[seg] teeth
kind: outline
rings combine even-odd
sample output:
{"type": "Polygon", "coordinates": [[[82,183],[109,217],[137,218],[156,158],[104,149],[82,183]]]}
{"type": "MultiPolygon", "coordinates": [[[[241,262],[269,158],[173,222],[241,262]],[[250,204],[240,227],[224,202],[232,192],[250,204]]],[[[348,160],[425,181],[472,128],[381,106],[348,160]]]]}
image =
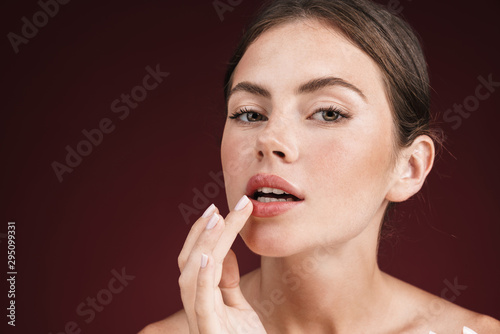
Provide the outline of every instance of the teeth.
{"type": "Polygon", "coordinates": [[[257,189],[258,192],[267,193],[272,193],[280,195],[281,194],[289,194],[284,191],[280,189],[267,187],[262,187],[257,189]]]}
{"type": "Polygon", "coordinates": [[[257,201],[265,203],[272,202],[280,202],[293,201],[293,199],[289,198],[290,199],[279,198],[263,197],[259,197],[258,196],[257,201]]]}

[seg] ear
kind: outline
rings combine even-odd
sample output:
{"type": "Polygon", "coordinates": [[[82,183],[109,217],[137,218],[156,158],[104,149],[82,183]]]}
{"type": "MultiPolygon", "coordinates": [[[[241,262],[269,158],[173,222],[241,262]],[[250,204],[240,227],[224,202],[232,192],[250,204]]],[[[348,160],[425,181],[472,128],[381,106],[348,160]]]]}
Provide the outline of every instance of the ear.
{"type": "Polygon", "coordinates": [[[403,149],[400,153],[395,168],[393,183],[386,196],[386,199],[391,202],[401,202],[406,200],[418,192],[421,188],[425,180],[433,165],[435,153],[434,143],[430,137],[425,135],[421,135],[415,139],[411,145],[403,149]]]}

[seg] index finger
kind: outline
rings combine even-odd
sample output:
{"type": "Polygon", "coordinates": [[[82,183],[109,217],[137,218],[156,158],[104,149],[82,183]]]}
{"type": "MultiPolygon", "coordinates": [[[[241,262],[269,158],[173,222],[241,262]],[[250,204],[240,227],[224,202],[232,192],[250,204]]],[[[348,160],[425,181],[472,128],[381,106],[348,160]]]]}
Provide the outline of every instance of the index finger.
{"type": "Polygon", "coordinates": [[[253,210],[253,205],[247,196],[245,194],[238,202],[233,210],[224,218],[225,228],[214,249],[213,256],[216,263],[221,264],[237,236],[247,221],[253,210]]]}

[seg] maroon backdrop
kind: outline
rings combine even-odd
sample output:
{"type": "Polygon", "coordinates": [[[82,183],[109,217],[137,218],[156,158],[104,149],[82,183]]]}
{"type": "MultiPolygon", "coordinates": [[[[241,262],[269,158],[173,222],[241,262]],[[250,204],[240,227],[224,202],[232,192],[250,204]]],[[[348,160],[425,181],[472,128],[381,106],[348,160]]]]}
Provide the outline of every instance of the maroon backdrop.
{"type": "MultiPolygon", "coordinates": [[[[243,27],[259,4],[253,1],[221,1],[234,3],[220,18],[211,0],[192,2],[174,1],[76,1],[44,7],[51,15],[39,13],[47,1],[2,2],[0,30],[4,33],[2,47],[1,176],[1,205],[0,236],[2,288],[1,309],[7,314],[7,222],[16,221],[16,327],[7,326],[6,314],[2,314],[2,326],[9,333],[71,333],[78,327],[82,333],[133,333],[181,308],[176,257],[196,215],[182,216],[179,206],[201,213],[195,206],[214,201],[226,214],[227,210],[223,188],[212,176],[220,172],[219,145],[223,122],[222,79],[227,61],[243,27]],[[66,163],[67,147],[85,154],[66,163]],[[60,174],[60,181],[53,167],[55,161],[60,174]]],[[[447,135],[446,149],[422,193],[423,199],[402,204],[394,218],[402,235],[383,244],[381,266],[391,274],[438,295],[454,280],[464,287],[455,295],[446,290],[446,296],[459,305],[499,318],[500,276],[500,243],[498,153],[500,114],[500,86],[484,87],[482,80],[500,82],[498,42],[500,5],[496,0],[457,1],[447,4],[429,0],[380,1],[403,14],[421,35],[430,68],[434,109],[447,135]],[[446,110],[465,103],[462,113],[446,110]]],[[[238,240],[235,247],[243,274],[255,268],[259,260],[238,240]]]]}

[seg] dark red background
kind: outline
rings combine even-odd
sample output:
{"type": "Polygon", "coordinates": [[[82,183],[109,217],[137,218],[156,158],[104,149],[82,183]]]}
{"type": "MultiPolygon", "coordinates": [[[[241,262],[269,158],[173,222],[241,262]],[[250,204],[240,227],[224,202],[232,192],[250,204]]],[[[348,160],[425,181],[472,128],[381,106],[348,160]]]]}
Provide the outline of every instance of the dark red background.
{"type": "MultiPolygon", "coordinates": [[[[6,233],[8,220],[17,221],[17,327],[8,329],[8,333],[60,333],[68,321],[76,321],[84,333],[133,333],[179,309],[181,304],[177,283],[178,273],[176,258],[189,229],[178,209],[181,203],[192,206],[195,188],[201,190],[212,181],[208,172],[220,172],[219,143],[223,122],[222,79],[227,61],[244,25],[258,6],[256,2],[245,0],[220,20],[210,0],[197,2],[137,1],[74,1],[60,7],[58,14],[15,54],[7,38],[2,41],[1,182],[1,210],[0,233],[6,233]],[[94,129],[104,117],[110,118],[116,127],[71,174],[66,174],[61,184],[50,167],[53,161],[64,162],[66,144],[74,147],[83,137],[80,131],[94,129]],[[111,102],[142,82],[147,65],[156,66],[171,74],[122,122],[110,109],[111,102]],[[79,304],[108,286],[112,269],[123,269],[136,278],[88,324],[74,312],[79,304]]],[[[454,278],[467,287],[455,301],[459,305],[499,318],[500,276],[500,242],[498,153],[500,114],[498,89],[456,130],[443,121],[449,153],[442,154],[423,193],[423,200],[412,200],[400,207],[395,219],[402,235],[383,245],[382,268],[397,277],[438,295],[454,278]]],[[[400,0],[399,7],[421,36],[430,67],[434,112],[441,113],[475,93],[479,75],[500,81],[498,42],[500,5],[495,0],[439,2],[428,0],[400,0]]],[[[0,5],[0,30],[6,37],[9,32],[20,33],[23,15],[29,18],[40,9],[35,0],[0,5]]],[[[235,247],[243,273],[257,267],[258,260],[239,239],[235,247]]],[[[227,212],[224,192],[220,191],[214,202],[227,212]]],[[[1,306],[5,311],[7,285],[2,278],[1,306]]],[[[0,238],[1,259],[6,260],[6,238],[0,238]]],[[[7,271],[2,263],[2,277],[7,271]]]]}

